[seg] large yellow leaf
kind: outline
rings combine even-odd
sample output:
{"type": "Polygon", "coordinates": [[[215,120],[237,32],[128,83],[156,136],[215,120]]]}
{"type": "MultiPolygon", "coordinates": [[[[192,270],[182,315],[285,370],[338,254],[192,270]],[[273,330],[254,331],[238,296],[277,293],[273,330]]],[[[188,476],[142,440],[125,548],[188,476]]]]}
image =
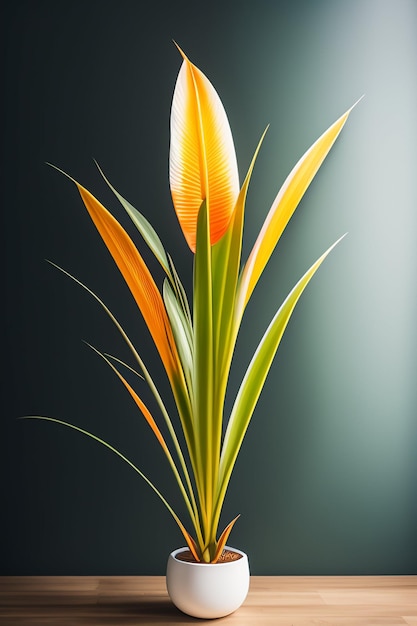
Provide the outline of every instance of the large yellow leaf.
{"type": "Polygon", "coordinates": [[[238,169],[232,135],[226,114],[217,92],[203,73],[181,52],[183,61],[176,83],[171,110],[170,183],[174,206],[185,238],[192,251],[195,252],[198,211],[205,199],[208,208],[210,223],[210,241],[211,245],[217,242],[226,231],[239,191],[238,169]]]}

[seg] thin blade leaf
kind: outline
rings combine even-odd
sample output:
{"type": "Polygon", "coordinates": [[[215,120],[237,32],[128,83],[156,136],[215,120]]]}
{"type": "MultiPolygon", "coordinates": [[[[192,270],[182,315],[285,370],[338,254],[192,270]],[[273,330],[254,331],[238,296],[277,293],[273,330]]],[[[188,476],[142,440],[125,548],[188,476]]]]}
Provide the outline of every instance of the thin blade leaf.
{"type": "Polygon", "coordinates": [[[164,280],[163,295],[164,301],[170,321],[178,351],[181,361],[183,369],[187,382],[190,394],[192,393],[193,348],[193,337],[189,322],[185,316],[183,310],[176,297],[168,280],[164,280]]]}
{"type": "Polygon", "coordinates": [[[152,482],[124,455],[110,444],[90,432],[70,423],[57,419],[44,416],[25,416],[19,419],[34,419],[48,421],[65,426],[81,433],[99,443],[110,450],[125,462],[147,483],[160,499],[171,514],[179,527],[190,550],[197,561],[199,561],[199,557],[196,551],[195,542],[188,532],[178,516],[165,498],[152,482]]]}
{"type": "Polygon", "coordinates": [[[139,378],[143,380],[144,380],[144,376],[143,376],[133,368],[125,362],[117,357],[108,353],[103,353],[105,357],[114,361],[122,365],[127,369],[133,373],[139,378]]]}
{"type": "Polygon", "coordinates": [[[230,367],[238,329],[233,325],[234,319],[234,309],[236,301],[236,291],[239,275],[243,232],[245,203],[250,180],[257,156],[266,133],[266,129],[259,142],[243,184],[231,219],[226,233],[212,249],[213,299],[213,321],[214,361],[216,365],[213,372],[214,382],[213,405],[213,419],[215,423],[216,432],[213,451],[213,456],[217,465],[220,456],[221,448],[221,436],[225,398],[229,376],[230,367]]]}
{"type": "Polygon", "coordinates": [[[250,422],[252,415],[283,334],[295,307],[301,295],[309,282],[324,260],[342,238],[337,241],[314,263],[294,287],[272,320],[259,345],[250,363],[243,380],[234,403],[224,438],[219,475],[219,495],[217,503],[220,507],[225,495],[230,476],[244,437],[250,422]]]}
{"type": "Polygon", "coordinates": [[[216,357],[217,369],[220,376],[227,378],[229,366],[237,332],[232,332],[234,313],[236,302],[236,290],[238,282],[240,267],[245,206],[248,189],[255,163],[267,130],[266,128],[257,146],[239,195],[233,215],[225,235],[213,248],[213,310],[216,332],[216,357]]]}
{"type": "Polygon", "coordinates": [[[169,254],[168,257],[173,279],[172,286],[176,293],[178,302],[180,303],[183,310],[185,316],[189,322],[190,326],[192,323],[192,318],[191,314],[188,300],[186,292],[177,272],[173,260],[169,254]]]}
{"type": "Polygon", "coordinates": [[[211,281],[211,251],[209,237],[209,217],[205,200],[201,207],[198,220],[197,242],[195,258],[194,277],[194,370],[193,378],[194,386],[194,409],[193,413],[198,459],[198,475],[196,479],[200,487],[199,492],[204,504],[203,509],[207,517],[203,519],[203,523],[209,524],[213,499],[215,463],[213,457],[214,436],[213,429],[213,343],[212,304],[211,281]]]}
{"type": "Polygon", "coordinates": [[[263,225],[243,270],[239,287],[238,303],[236,313],[237,319],[241,318],[247,303],[274,249],[286,226],[311,182],[337,138],[356,103],[331,126],[321,136],[310,148],[297,163],[285,181],[274,201],[263,225]]]}
{"type": "Polygon", "coordinates": [[[127,200],[115,189],[104,174],[99,164],[95,161],[97,167],[104,180],[116,196],[149,247],[165,271],[167,275],[171,277],[167,255],[163,245],[157,233],[147,219],[127,200]]]}

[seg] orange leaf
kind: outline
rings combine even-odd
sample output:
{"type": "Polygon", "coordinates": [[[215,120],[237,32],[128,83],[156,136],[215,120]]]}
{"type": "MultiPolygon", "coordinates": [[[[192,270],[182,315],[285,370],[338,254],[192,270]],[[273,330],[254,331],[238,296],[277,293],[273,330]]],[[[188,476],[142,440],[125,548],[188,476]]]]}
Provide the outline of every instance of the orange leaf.
{"type": "Polygon", "coordinates": [[[229,523],[223,531],[218,541],[216,552],[214,558],[212,562],[216,563],[220,557],[223,551],[231,531],[235,523],[240,516],[238,515],[229,523]]]}
{"type": "Polygon", "coordinates": [[[171,113],[170,178],[171,191],[174,205],[183,233],[191,250],[195,252],[197,221],[198,213],[203,201],[206,200],[210,219],[210,241],[211,245],[217,242],[225,232],[231,217],[239,191],[238,169],[232,135],[226,114],[217,92],[203,73],[180,51],[184,60],[178,76],[174,92],[171,113]]]}
{"type": "Polygon", "coordinates": [[[171,457],[168,447],[159,428],[154,419],[148,408],[128,382],[117,369],[110,362],[106,357],[104,357],[106,361],[112,368],[124,385],[130,394],[135,403],[140,410],[156,437],[158,441],[165,453],[167,457],[171,457]]]}
{"type": "Polygon", "coordinates": [[[201,560],[199,556],[198,555],[198,549],[196,543],[193,538],[188,532],[180,521],[179,519],[176,519],[178,525],[182,533],[191,552],[196,562],[201,562],[201,560]]]}
{"type": "Polygon", "coordinates": [[[141,312],[160,355],[170,380],[179,369],[177,352],[167,314],[161,295],[144,261],[130,238],[119,223],[101,204],[91,193],[74,180],[89,214],[126,282],[141,312]]]}

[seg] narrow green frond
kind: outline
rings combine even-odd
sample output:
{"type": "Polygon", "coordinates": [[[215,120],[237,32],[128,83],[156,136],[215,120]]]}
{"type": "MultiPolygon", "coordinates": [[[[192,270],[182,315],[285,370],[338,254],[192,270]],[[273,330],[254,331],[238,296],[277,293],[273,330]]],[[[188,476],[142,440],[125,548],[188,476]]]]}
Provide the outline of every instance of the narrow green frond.
{"type": "MultiPolygon", "coordinates": [[[[135,374],[140,379],[144,380],[144,376],[143,376],[133,368],[125,362],[117,357],[108,353],[103,353],[103,357],[104,356],[122,365],[131,372],[135,374]]],[[[86,344],[90,346],[90,343],[89,345],[87,341],[86,344]]]]}
{"type": "Polygon", "coordinates": [[[163,297],[180,358],[190,395],[192,394],[193,352],[193,337],[189,322],[185,316],[183,310],[176,297],[168,280],[166,279],[163,285],[163,297]]]}
{"type": "Polygon", "coordinates": [[[177,272],[174,264],[173,260],[168,253],[168,259],[173,279],[172,287],[173,287],[177,296],[178,302],[181,304],[184,314],[188,320],[190,325],[192,324],[192,318],[188,300],[186,292],[177,272]]]}
{"type": "Polygon", "coordinates": [[[208,518],[202,522],[208,524],[213,504],[213,495],[218,459],[213,459],[213,449],[215,440],[213,406],[213,337],[211,275],[211,253],[208,209],[205,200],[201,206],[198,218],[197,237],[194,271],[194,366],[193,383],[194,387],[193,422],[196,439],[197,467],[198,474],[196,480],[199,487],[199,494],[202,500],[202,508],[208,518]]]}
{"type": "Polygon", "coordinates": [[[268,126],[263,133],[254,154],[237,200],[236,206],[227,231],[223,237],[213,248],[213,311],[216,331],[215,338],[217,368],[220,374],[226,381],[237,334],[238,327],[233,328],[234,316],[234,311],[236,304],[236,293],[240,269],[245,207],[248,189],[256,160],[267,131],[268,126]]]}
{"type": "Polygon", "coordinates": [[[164,247],[157,233],[147,219],[128,201],[117,191],[109,181],[96,161],[95,163],[104,180],[120,202],[123,207],[126,211],[134,224],[149,247],[169,277],[171,278],[170,269],[166,252],[164,247]]]}
{"type": "Polygon", "coordinates": [[[259,345],[250,363],[240,387],[231,412],[224,439],[220,464],[218,501],[217,499],[217,514],[219,514],[233,468],[254,410],[273,360],[286,327],[300,297],[307,285],[326,257],[342,238],[340,238],[314,263],[294,287],[272,320],[259,345]]]}
{"type": "Polygon", "coordinates": [[[34,419],[52,422],[58,424],[65,426],[81,433],[99,443],[111,451],[126,463],[147,483],[160,499],[175,520],[181,531],[186,541],[188,546],[193,553],[195,552],[195,544],[182,522],[169,503],[157,488],[143,472],[139,469],[124,455],[110,444],[90,432],[70,423],[57,419],[44,416],[25,416],[18,419],[34,419]]]}

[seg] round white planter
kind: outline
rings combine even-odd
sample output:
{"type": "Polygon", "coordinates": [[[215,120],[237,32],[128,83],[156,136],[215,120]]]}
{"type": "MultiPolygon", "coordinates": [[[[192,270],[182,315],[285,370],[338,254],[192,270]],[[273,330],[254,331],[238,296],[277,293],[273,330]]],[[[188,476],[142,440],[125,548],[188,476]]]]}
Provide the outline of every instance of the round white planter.
{"type": "Polygon", "coordinates": [[[217,618],[225,616],[239,608],[246,598],[249,588],[250,575],[248,559],[245,553],[230,547],[225,548],[241,555],[239,559],[229,562],[210,564],[196,563],[179,560],[176,555],[189,549],[184,547],[176,550],[171,553],[168,559],[166,577],[167,590],[174,605],[183,612],[191,616],[201,618],[217,618]]]}

